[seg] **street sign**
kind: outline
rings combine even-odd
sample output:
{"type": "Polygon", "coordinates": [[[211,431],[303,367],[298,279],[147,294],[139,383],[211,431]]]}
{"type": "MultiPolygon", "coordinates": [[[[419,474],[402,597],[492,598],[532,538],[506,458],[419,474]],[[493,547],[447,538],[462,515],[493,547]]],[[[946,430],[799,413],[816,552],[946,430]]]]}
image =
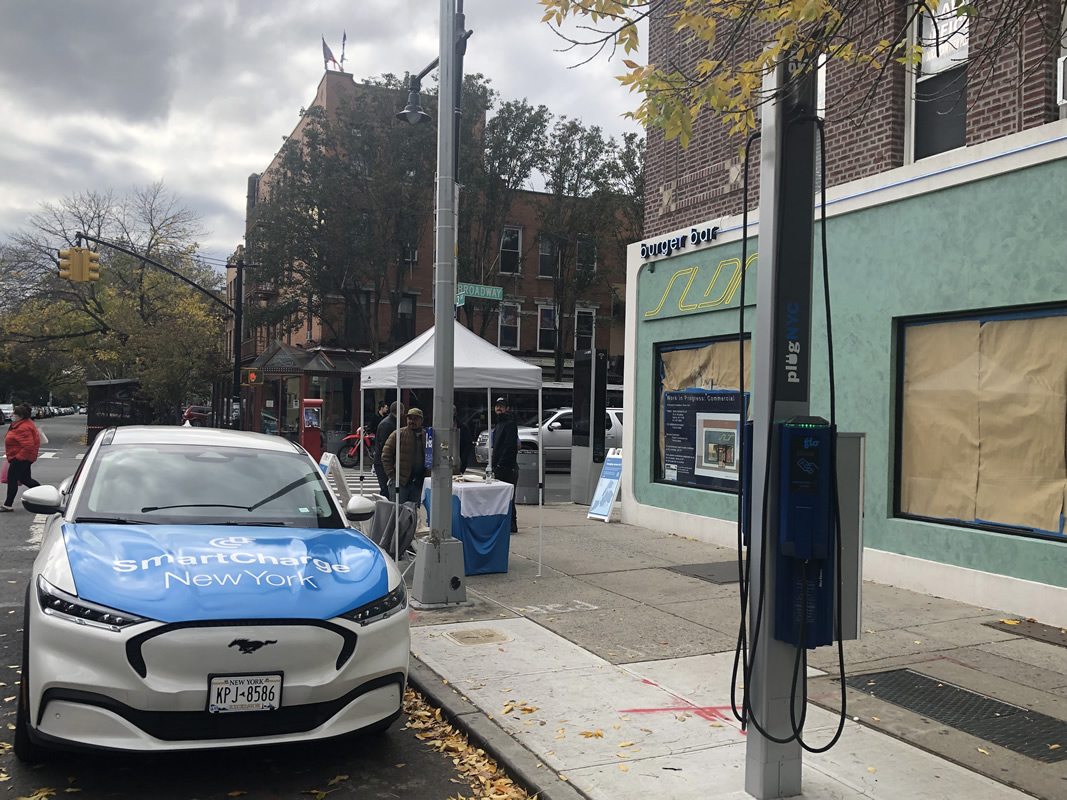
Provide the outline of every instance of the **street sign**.
{"type": "Polygon", "coordinates": [[[457,292],[456,297],[455,304],[457,307],[466,305],[465,304],[466,295],[461,292],[457,292]]]}
{"type": "Polygon", "coordinates": [[[456,283],[457,305],[461,296],[471,297],[473,299],[483,299],[501,301],[503,300],[503,288],[498,286],[493,286],[464,283],[456,283]]]}

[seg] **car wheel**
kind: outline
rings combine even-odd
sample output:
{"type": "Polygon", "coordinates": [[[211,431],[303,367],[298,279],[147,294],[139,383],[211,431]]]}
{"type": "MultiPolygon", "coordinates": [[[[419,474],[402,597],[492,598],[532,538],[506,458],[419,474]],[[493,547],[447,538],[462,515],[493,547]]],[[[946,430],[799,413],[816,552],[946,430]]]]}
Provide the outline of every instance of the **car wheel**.
{"type": "Polygon", "coordinates": [[[27,587],[24,616],[21,679],[18,696],[13,749],[17,758],[24,763],[37,764],[48,760],[51,754],[50,750],[35,743],[29,734],[29,694],[30,674],[29,651],[30,621],[29,605],[32,594],[27,587]]]}

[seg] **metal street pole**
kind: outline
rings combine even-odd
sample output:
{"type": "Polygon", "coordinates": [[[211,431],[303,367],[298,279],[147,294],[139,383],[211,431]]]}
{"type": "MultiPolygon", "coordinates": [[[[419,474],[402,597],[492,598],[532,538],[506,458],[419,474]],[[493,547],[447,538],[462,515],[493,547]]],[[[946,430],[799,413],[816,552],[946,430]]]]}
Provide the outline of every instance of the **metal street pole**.
{"type": "Polygon", "coordinates": [[[438,164],[436,214],[436,251],[434,305],[435,320],[433,420],[434,436],[432,457],[430,516],[431,530],[427,540],[416,540],[417,554],[412,589],[412,599],[422,606],[450,605],[466,601],[462,542],[452,536],[452,455],[455,450],[452,433],[452,412],[454,388],[454,328],[456,233],[456,141],[458,137],[455,112],[458,97],[456,72],[457,40],[456,0],[440,0],[440,21],[438,139],[438,164]]]}
{"type": "Polygon", "coordinates": [[[233,360],[232,401],[233,405],[230,410],[230,421],[233,422],[233,407],[240,409],[241,363],[243,313],[243,270],[244,264],[242,259],[238,259],[234,265],[235,271],[234,326],[233,348],[234,352],[233,360]]]}

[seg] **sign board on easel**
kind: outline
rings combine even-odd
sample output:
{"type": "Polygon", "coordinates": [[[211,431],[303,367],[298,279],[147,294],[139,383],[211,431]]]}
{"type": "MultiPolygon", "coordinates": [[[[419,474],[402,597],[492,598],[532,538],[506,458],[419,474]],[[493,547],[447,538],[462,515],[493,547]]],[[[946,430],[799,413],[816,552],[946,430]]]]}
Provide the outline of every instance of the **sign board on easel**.
{"type": "Polygon", "coordinates": [[[608,451],[587,517],[593,519],[599,519],[605,522],[609,521],[612,509],[619,492],[622,472],[622,448],[613,448],[608,451]]]}

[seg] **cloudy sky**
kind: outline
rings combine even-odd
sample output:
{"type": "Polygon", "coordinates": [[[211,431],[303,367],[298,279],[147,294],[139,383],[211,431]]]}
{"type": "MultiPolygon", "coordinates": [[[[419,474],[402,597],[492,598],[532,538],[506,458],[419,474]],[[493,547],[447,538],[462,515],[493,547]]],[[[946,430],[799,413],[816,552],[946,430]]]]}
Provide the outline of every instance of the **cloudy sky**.
{"type": "MultiPolygon", "coordinates": [[[[0,0],[0,235],[0,240],[23,226],[40,205],[81,191],[113,189],[117,196],[160,180],[201,216],[208,233],[203,242],[205,255],[224,259],[242,240],[246,176],[264,169],[297,121],[300,108],[310,103],[323,73],[321,36],[340,59],[342,32],[347,31],[345,70],[360,78],[386,73],[418,72],[438,54],[438,0],[0,0]]],[[[623,71],[618,57],[570,69],[581,57],[557,51],[562,42],[540,22],[542,9],[535,0],[464,0],[468,28],[474,30],[465,58],[464,71],[485,73],[504,100],[523,98],[616,135],[638,128],[620,115],[636,106],[636,97],[618,87],[613,76],[623,71]]]]}

